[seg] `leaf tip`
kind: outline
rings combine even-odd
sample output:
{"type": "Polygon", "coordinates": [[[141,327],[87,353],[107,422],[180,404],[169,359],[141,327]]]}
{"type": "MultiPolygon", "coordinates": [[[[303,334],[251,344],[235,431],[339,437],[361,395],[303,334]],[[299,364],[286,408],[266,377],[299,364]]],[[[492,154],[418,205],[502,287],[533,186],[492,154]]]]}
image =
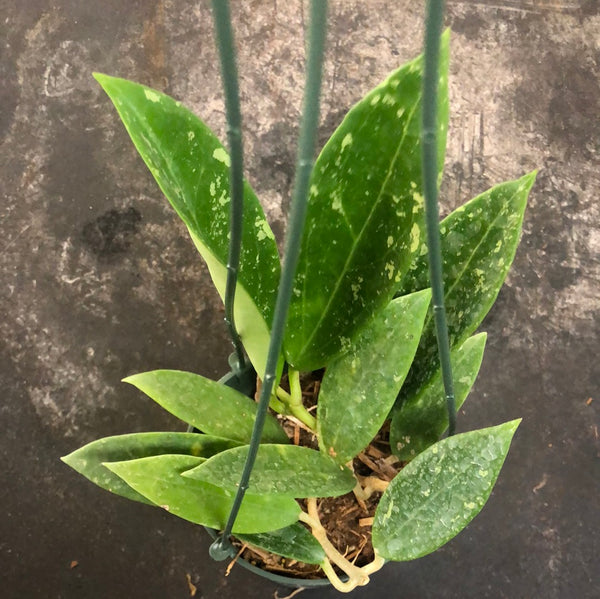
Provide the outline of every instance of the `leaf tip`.
{"type": "Polygon", "coordinates": [[[514,420],[507,422],[505,426],[514,433],[521,423],[523,418],[519,418],[514,420]]]}
{"type": "Polygon", "coordinates": [[[93,77],[108,95],[108,88],[111,82],[116,79],[116,78],[103,73],[97,72],[95,71],[91,73],[93,77]]]}
{"type": "Polygon", "coordinates": [[[536,180],[539,169],[535,169],[521,177],[520,181],[526,188],[527,194],[531,190],[536,180]]]}
{"type": "Polygon", "coordinates": [[[141,389],[140,385],[142,382],[144,373],[139,373],[135,374],[129,375],[128,376],[121,379],[121,382],[129,384],[141,389]]]}
{"type": "Polygon", "coordinates": [[[504,434],[507,442],[507,451],[510,444],[514,435],[522,420],[522,417],[514,420],[506,422],[495,427],[491,427],[489,431],[495,430],[504,434]]]}

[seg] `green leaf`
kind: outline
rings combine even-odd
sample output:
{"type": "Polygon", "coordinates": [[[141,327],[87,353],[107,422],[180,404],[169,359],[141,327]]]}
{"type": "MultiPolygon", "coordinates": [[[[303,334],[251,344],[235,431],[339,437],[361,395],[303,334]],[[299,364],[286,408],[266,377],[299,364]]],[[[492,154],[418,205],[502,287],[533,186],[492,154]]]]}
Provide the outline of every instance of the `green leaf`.
{"type": "MultiPolygon", "coordinates": [[[[137,387],[165,409],[185,422],[206,433],[245,443],[250,441],[258,404],[232,388],[193,373],[171,370],[157,370],[126,377],[124,381],[137,387]]],[[[288,438],[274,417],[267,414],[261,441],[265,443],[286,443],[288,438]]]]}
{"type": "MultiPolygon", "coordinates": [[[[163,192],[189,230],[195,244],[205,260],[219,294],[224,298],[229,239],[229,169],[230,159],[220,142],[201,120],[175,100],[157,91],[130,81],[96,73],[95,77],[113,102],[134,144],[163,192]]],[[[275,240],[259,202],[250,187],[245,183],[243,236],[235,306],[235,320],[248,354],[259,374],[263,375],[276,294],[280,275],[280,261],[275,240]]]]}
{"type": "MultiPolygon", "coordinates": [[[[259,449],[248,488],[249,492],[256,494],[283,495],[294,497],[334,497],[350,492],[356,484],[352,471],[335,463],[331,459],[319,452],[306,447],[291,445],[262,445],[259,449]]],[[[242,472],[248,453],[248,445],[231,449],[214,456],[183,475],[234,490],[238,487],[242,472]]]]}
{"type": "MultiPolygon", "coordinates": [[[[402,404],[399,409],[394,409],[390,430],[390,443],[393,453],[403,461],[409,461],[428,447],[436,443],[448,426],[448,414],[440,369],[436,374],[422,387],[417,394],[402,404]]],[[[451,355],[454,384],[456,411],[460,409],[477,377],[482,362],[487,333],[481,333],[470,338],[462,345],[453,349],[451,355]]]]}
{"type": "MultiPolygon", "coordinates": [[[[288,319],[284,346],[288,362],[298,370],[314,370],[325,365],[345,348],[356,332],[390,301],[410,263],[411,253],[419,244],[421,214],[423,201],[421,185],[421,96],[423,61],[419,57],[395,72],[352,108],[326,145],[317,160],[313,171],[307,217],[288,319]]],[[[442,69],[440,83],[440,152],[442,159],[447,115],[447,60],[449,35],[445,34],[442,41],[442,69]]]]}
{"type": "Polygon", "coordinates": [[[297,523],[282,529],[267,533],[243,535],[236,535],[241,541],[270,552],[291,559],[310,564],[319,564],[323,562],[326,556],[322,547],[313,535],[300,523],[297,523]]]}
{"type": "MultiPolygon", "coordinates": [[[[535,179],[535,172],[516,180],[497,185],[456,210],[443,220],[440,226],[446,313],[451,347],[459,345],[474,332],[492,306],[506,277],[515,255],[519,240],[527,198],[535,179]]],[[[439,362],[432,309],[430,309],[413,365],[400,394],[401,402],[415,395],[439,368],[439,362]]],[[[427,255],[425,246],[421,254],[412,265],[403,282],[400,294],[410,293],[429,286],[427,255]]]]}
{"type": "Polygon", "coordinates": [[[431,297],[429,289],[394,300],[367,325],[352,343],[349,350],[327,368],[320,388],[317,417],[317,421],[320,449],[341,464],[345,464],[367,446],[385,421],[408,372],[416,350],[431,297]]]}
{"type": "MultiPolygon", "coordinates": [[[[195,457],[178,455],[162,455],[122,462],[106,463],[106,467],[120,477],[129,485],[152,502],[173,514],[189,521],[216,529],[223,529],[233,503],[234,493],[206,483],[181,476],[182,473],[200,464],[204,460],[195,457]]],[[[261,496],[246,494],[233,529],[233,533],[257,533],[280,529],[297,521],[301,509],[294,499],[287,497],[261,496]]]]}
{"type": "Polygon", "coordinates": [[[182,454],[206,458],[237,445],[234,441],[217,437],[192,433],[151,432],[128,434],[108,437],[94,441],[61,458],[65,463],[97,485],[111,492],[129,499],[145,503],[152,503],[135,491],[121,479],[103,465],[104,462],[123,461],[163,454],[182,454]]]}
{"type": "Polygon", "coordinates": [[[458,534],[480,511],[487,500],[495,483],[509,448],[511,440],[520,420],[515,420],[498,426],[461,434],[442,440],[419,455],[394,478],[383,495],[376,511],[373,529],[373,544],[379,554],[387,560],[404,561],[415,559],[431,553],[458,534]]]}

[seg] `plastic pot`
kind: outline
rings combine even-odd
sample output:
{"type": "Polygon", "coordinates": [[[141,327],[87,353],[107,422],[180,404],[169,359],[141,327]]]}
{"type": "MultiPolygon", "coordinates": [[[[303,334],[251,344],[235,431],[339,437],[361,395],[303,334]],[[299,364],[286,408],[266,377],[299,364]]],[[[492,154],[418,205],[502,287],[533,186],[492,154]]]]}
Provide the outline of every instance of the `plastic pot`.
{"type": "MultiPolygon", "coordinates": [[[[327,578],[319,579],[305,579],[282,575],[267,571],[256,566],[241,558],[237,558],[236,563],[255,574],[280,585],[295,589],[300,588],[319,588],[331,586],[330,582],[327,578]]],[[[204,527],[213,540],[217,539],[218,533],[215,529],[204,527]]],[[[230,551],[230,557],[233,559],[238,554],[234,547],[230,551]]],[[[340,578],[345,581],[345,576],[340,578]]]]}

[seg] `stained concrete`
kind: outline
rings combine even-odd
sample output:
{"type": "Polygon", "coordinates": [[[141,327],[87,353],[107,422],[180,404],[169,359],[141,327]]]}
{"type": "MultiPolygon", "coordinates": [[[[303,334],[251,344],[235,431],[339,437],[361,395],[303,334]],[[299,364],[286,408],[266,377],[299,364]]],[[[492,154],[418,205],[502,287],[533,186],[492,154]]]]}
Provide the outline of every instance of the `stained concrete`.
{"type": "MultiPolygon", "coordinates": [[[[276,587],[234,567],[229,577],[207,557],[208,541],[200,530],[167,514],[102,493],[59,462],[58,457],[97,437],[133,431],[177,429],[178,424],[138,393],[118,382],[127,374],[158,367],[188,369],[216,378],[225,370],[228,350],[221,305],[185,232],[135,152],[108,101],[90,75],[94,69],[150,84],[182,100],[224,138],[223,105],[208,4],[169,0],[87,2],[28,0],[18,3],[2,1],[0,85],[1,203],[0,376],[2,387],[0,584],[6,598],[190,597],[187,575],[197,588],[196,597],[271,597],[276,587]]],[[[355,597],[378,597],[382,593],[408,598],[590,598],[600,596],[598,508],[599,486],[598,297],[600,293],[599,175],[600,121],[600,6],[597,0],[449,0],[447,22],[453,29],[450,91],[452,112],[443,200],[445,212],[494,183],[540,168],[526,217],[523,240],[508,282],[482,328],[490,333],[483,369],[458,425],[464,430],[523,416],[523,422],[490,503],[468,529],[435,554],[415,562],[389,566],[355,597]]],[[[257,0],[233,4],[239,45],[248,175],[281,239],[291,186],[304,67],[302,29],[307,9],[300,1],[257,0]]],[[[333,1],[322,113],[322,141],[350,106],[394,68],[420,51],[423,7],[418,1],[333,1]]]]}

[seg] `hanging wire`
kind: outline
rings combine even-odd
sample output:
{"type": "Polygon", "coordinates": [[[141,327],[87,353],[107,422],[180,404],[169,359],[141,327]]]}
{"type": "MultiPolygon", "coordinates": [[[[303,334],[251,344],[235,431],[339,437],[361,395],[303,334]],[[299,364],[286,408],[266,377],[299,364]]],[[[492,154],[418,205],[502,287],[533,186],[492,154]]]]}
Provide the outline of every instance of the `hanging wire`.
{"type": "Polygon", "coordinates": [[[431,283],[436,334],[449,421],[448,436],[454,435],[456,424],[456,411],[449,340],[444,301],[444,288],[442,274],[442,262],[440,242],[438,195],[437,182],[438,173],[437,154],[437,123],[440,38],[443,24],[444,8],[444,0],[428,0],[425,35],[423,93],[422,132],[422,159],[423,181],[430,279],[431,283]]]}
{"type": "Polygon", "coordinates": [[[225,96],[228,138],[231,164],[230,169],[230,239],[227,266],[227,273],[225,297],[225,319],[234,348],[238,364],[234,371],[241,370],[246,366],[243,348],[235,323],[234,308],[238,269],[240,260],[243,222],[243,198],[244,194],[243,171],[243,151],[241,129],[241,117],[235,48],[228,0],[212,0],[213,16],[220,59],[222,79],[225,96]]]}
{"type": "Polygon", "coordinates": [[[309,40],[302,122],[300,128],[296,174],[281,277],[276,303],[264,378],[257,412],[247,458],[239,485],[226,526],[222,534],[210,547],[210,554],[213,559],[221,560],[228,558],[231,545],[229,538],[249,482],[250,476],[256,457],[268,407],[276,376],[276,369],[280,354],[287,315],[292,293],[294,276],[298,261],[307,207],[310,177],[313,167],[318,127],[323,56],[326,34],[327,0],[311,0],[310,7],[309,40]]]}

